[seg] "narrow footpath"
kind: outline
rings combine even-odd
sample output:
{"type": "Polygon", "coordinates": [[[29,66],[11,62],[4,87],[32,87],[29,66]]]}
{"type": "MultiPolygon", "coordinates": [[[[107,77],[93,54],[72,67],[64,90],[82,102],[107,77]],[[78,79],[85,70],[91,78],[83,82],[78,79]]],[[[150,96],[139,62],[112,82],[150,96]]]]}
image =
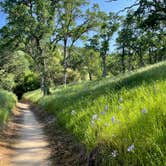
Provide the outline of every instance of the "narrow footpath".
{"type": "Polygon", "coordinates": [[[28,104],[18,103],[18,107],[21,111],[22,113],[22,120],[17,125],[17,131],[19,136],[17,141],[13,146],[13,148],[15,152],[13,156],[12,155],[11,164],[13,166],[46,166],[50,165],[49,162],[50,150],[47,145],[49,145],[43,132],[43,127],[35,118],[34,114],[30,109],[29,105],[28,104]]]}
{"type": "Polygon", "coordinates": [[[41,110],[29,103],[25,102],[21,102],[17,104],[17,110],[18,115],[13,117],[8,125],[8,130],[5,129],[4,132],[7,133],[6,136],[0,139],[0,166],[79,166],[87,166],[87,153],[84,145],[78,142],[78,140],[73,136],[62,128],[58,124],[55,117],[42,110],[41,110]]]}

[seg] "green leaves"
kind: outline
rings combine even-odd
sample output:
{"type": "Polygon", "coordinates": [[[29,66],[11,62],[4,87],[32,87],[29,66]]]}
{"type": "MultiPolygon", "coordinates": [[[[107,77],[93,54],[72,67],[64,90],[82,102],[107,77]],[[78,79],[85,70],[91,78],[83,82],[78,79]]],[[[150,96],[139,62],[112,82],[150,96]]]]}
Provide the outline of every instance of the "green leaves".
{"type": "Polygon", "coordinates": [[[142,24],[142,29],[143,27],[148,28],[155,28],[164,23],[165,25],[166,23],[165,19],[166,15],[166,1],[164,0],[156,0],[152,1],[148,0],[139,0],[139,4],[137,10],[135,11],[135,15],[139,17],[139,16],[143,17],[142,24]]]}

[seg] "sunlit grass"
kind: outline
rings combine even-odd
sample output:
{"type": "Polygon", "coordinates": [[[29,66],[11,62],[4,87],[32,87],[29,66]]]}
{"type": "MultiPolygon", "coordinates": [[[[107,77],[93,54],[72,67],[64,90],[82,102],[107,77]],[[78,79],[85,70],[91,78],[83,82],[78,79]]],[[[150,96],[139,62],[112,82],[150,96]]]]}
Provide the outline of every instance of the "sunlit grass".
{"type": "Polygon", "coordinates": [[[9,92],[2,90],[0,90],[0,125],[4,124],[8,119],[12,109],[16,103],[17,99],[15,95],[9,92]]]}
{"type": "Polygon", "coordinates": [[[127,73],[126,75],[111,79],[109,78],[99,81],[89,82],[77,85],[70,86],[66,89],[62,87],[53,91],[53,94],[47,97],[42,98],[40,91],[31,92],[25,95],[25,97],[37,102],[47,111],[56,115],[60,124],[70,131],[81,141],[86,145],[89,151],[98,146],[101,148],[101,157],[103,165],[152,165],[156,166],[157,165],[162,166],[166,164],[166,95],[165,91],[166,89],[166,63],[162,63],[148,67],[132,73],[127,73]]]}

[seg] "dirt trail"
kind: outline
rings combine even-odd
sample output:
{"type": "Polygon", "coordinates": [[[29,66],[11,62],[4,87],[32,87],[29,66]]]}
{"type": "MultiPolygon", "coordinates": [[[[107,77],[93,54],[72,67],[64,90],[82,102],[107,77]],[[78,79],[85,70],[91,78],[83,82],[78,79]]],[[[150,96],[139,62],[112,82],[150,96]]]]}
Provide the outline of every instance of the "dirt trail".
{"type": "Polygon", "coordinates": [[[17,124],[18,126],[19,127],[17,132],[18,132],[19,137],[17,141],[13,146],[13,148],[15,152],[13,156],[12,155],[11,164],[13,166],[47,166],[49,165],[49,161],[48,159],[50,155],[50,151],[48,147],[48,143],[43,132],[43,126],[36,120],[34,115],[32,111],[30,109],[28,104],[18,103],[18,106],[19,108],[22,112],[22,119],[20,123],[21,124],[17,124]]]}
{"type": "Polygon", "coordinates": [[[86,166],[87,164],[88,155],[85,146],[79,142],[76,138],[66,131],[57,123],[57,119],[52,115],[40,109],[34,105],[25,101],[25,103],[18,103],[17,106],[18,115],[14,115],[11,119],[10,123],[8,123],[8,130],[3,130],[8,134],[0,140],[0,166],[78,166],[76,165],[82,166],[86,166]]]}

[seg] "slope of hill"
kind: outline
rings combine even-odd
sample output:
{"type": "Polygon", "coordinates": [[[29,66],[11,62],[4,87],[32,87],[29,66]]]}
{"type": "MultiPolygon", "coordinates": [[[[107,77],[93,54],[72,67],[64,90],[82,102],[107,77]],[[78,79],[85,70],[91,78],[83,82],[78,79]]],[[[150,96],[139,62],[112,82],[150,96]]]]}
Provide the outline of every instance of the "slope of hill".
{"type": "Polygon", "coordinates": [[[66,88],[61,87],[52,90],[52,95],[45,97],[41,97],[41,93],[40,90],[30,92],[24,95],[24,97],[38,103],[43,109],[55,115],[59,123],[65,128],[74,134],[79,140],[85,144],[89,152],[92,152],[93,157],[104,165],[155,165],[162,166],[166,164],[166,92],[165,94],[166,86],[166,63],[165,62],[144,68],[135,72],[124,74],[126,75],[113,78],[109,78],[98,81],[88,82],[76,85],[71,85],[66,88]]]}

